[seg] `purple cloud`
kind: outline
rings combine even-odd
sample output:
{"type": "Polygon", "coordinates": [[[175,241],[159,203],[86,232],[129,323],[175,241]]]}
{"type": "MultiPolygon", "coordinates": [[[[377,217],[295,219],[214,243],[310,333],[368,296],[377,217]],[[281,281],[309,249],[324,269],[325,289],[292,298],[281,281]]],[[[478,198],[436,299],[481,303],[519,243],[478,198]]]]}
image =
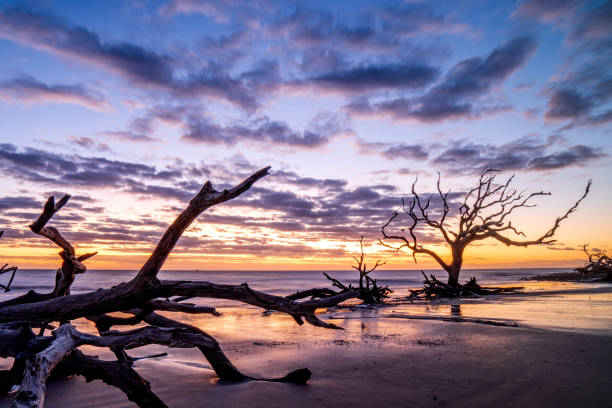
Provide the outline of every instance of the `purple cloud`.
{"type": "Polygon", "coordinates": [[[253,90],[240,80],[233,78],[218,65],[211,63],[200,70],[184,76],[175,75],[175,66],[177,62],[171,57],[128,42],[105,42],[96,34],[82,27],[71,25],[62,19],[46,14],[42,14],[13,8],[0,10],[0,36],[28,44],[34,47],[70,57],[108,69],[139,85],[162,89],[180,95],[203,95],[223,98],[244,108],[253,109],[257,104],[253,90]]]}
{"type": "Polygon", "coordinates": [[[534,37],[524,36],[507,41],[495,49],[485,59],[476,57],[464,60],[458,63],[443,76],[440,81],[422,95],[417,97],[401,97],[375,102],[361,98],[355,100],[345,107],[351,112],[365,114],[385,114],[398,119],[413,119],[424,122],[441,121],[459,117],[471,117],[508,108],[504,105],[496,106],[483,106],[478,103],[478,98],[486,94],[495,86],[499,84],[515,71],[524,65],[528,58],[536,50],[536,41],[534,37]]]}
{"type": "Polygon", "coordinates": [[[89,89],[79,84],[68,85],[62,84],[48,85],[43,83],[28,75],[24,75],[0,82],[0,99],[11,101],[33,103],[67,103],[74,104],[101,111],[105,111],[109,109],[109,104],[105,97],[100,93],[89,89]]]}
{"type": "Polygon", "coordinates": [[[0,198],[0,211],[11,210],[35,209],[39,208],[41,204],[35,200],[29,197],[19,196],[15,197],[4,197],[0,198]]]}
{"type": "Polygon", "coordinates": [[[401,89],[422,88],[435,80],[438,75],[438,69],[427,65],[411,64],[389,64],[385,65],[371,65],[359,66],[348,69],[328,73],[303,81],[307,84],[312,84],[319,87],[344,91],[355,92],[371,91],[379,89],[401,89]]]}
{"type": "Polygon", "coordinates": [[[563,18],[573,17],[581,7],[585,4],[585,0],[528,0],[520,3],[512,15],[513,16],[542,21],[547,23],[551,23],[563,18]]]}
{"type": "Polygon", "coordinates": [[[587,39],[598,39],[606,37],[610,37],[610,27],[612,24],[612,1],[607,1],[585,13],[579,20],[570,36],[570,40],[577,41],[587,39]]]}
{"type": "Polygon", "coordinates": [[[578,144],[570,146],[560,146],[560,138],[551,137],[546,142],[527,136],[499,146],[485,144],[467,143],[457,143],[446,148],[431,161],[432,165],[444,167],[463,174],[476,174],[487,168],[493,168],[505,171],[543,171],[583,165],[590,162],[608,156],[597,148],[578,144]]]}
{"type": "Polygon", "coordinates": [[[265,116],[252,119],[244,122],[226,125],[222,125],[195,115],[188,118],[187,125],[187,130],[183,136],[183,140],[194,143],[221,144],[234,144],[241,141],[263,143],[271,143],[277,145],[282,145],[305,148],[313,148],[321,146],[329,142],[334,135],[351,131],[345,127],[341,118],[334,115],[317,115],[304,131],[296,131],[290,128],[285,122],[273,120],[265,116]]]}

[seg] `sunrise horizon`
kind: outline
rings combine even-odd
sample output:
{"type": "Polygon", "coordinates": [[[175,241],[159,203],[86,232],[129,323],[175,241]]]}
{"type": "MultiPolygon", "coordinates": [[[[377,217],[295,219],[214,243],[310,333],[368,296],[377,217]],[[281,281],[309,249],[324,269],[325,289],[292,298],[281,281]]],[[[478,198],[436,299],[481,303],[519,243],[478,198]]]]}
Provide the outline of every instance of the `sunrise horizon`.
{"type": "MultiPolygon", "coordinates": [[[[424,197],[436,192],[437,175],[456,217],[462,198],[485,168],[499,169],[499,183],[514,175],[513,186],[517,191],[553,193],[534,200],[535,208],[523,208],[512,213],[513,238],[537,238],[580,197],[588,180],[593,180],[591,193],[555,232],[555,243],[517,251],[488,239],[467,250],[466,265],[551,265],[577,268],[584,260],[583,245],[610,252],[612,241],[603,225],[611,225],[610,101],[604,23],[610,4],[571,2],[553,11],[537,1],[481,7],[468,2],[457,5],[384,2],[379,5],[318,4],[223,4],[202,6],[199,2],[180,0],[123,5],[59,2],[50,8],[43,4],[10,2],[0,8],[0,174],[1,258],[23,267],[52,264],[55,248],[28,230],[48,196],[73,195],[69,203],[54,219],[54,226],[67,235],[79,251],[100,251],[90,262],[91,267],[109,269],[142,263],[163,231],[206,180],[224,189],[261,167],[272,166],[271,173],[241,198],[204,213],[181,239],[169,262],[179,268],[263,269],[284,264],[299,269],[316,263],[341,268],[357,253],[359,237],[364,236],[370,258],[383,258],[391,265],[410,267],[410,251],[395,254],[377,246],[382,226],[411,194],[411,185],[418,176],[417,190],[424,197]]],[[[434,231],[423,231],[423,243],[438,244],[434,231]]]]}
{"type": "Polygon", "coordinates": [[[603,407],[612,401],[612,56],[612,0],[309,0],[0,0],[0,405],[16,408],[155,408],[207,406],[212,408],[531,407],[603,407]]]}

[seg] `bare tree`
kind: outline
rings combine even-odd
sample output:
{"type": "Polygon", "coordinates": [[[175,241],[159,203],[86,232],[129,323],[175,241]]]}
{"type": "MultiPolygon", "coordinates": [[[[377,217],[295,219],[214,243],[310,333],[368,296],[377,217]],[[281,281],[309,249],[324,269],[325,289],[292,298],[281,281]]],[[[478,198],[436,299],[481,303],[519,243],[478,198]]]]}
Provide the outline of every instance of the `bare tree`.
{"type": "Polygon", "coordinates": [[[520,241],[517,237],[526,235],[513,225],[509,218],[514,211],[520,208],[535,207],[532,201],[535,197],[552,195],[543,191],[528,194],[518,191],[511,187],[514,175],[501,184],[496,183],[496,170],[488,169],[481,173],[477,185],[467,192],[456,213],[451,213],[449,192],[443,193],[440,186],[440,173],[437,182],[437,197],[441,206],[438,211],[432,207],[433,194],[424,199],[415,189],[417,179],[413,182],[411,190],[412,196],[407,203],[403,198],[401,212],[408,216],[408,223],[401,231],[408,231],[408,235],[388,232],[390,226],[401,213],[398,209],[382,227],[383,239],[379,242],[388,247],[394,248],[383,240],[401,241],[401,245],[395,249],[406,248],[412,252],[415,263],[417,254],[425,254],[434,259],[448,274],[448,286],[459,287],[459,275],[464,261],[463,254],[466,247],[473,242],[491,238],[509,246],[525,247],[533,245],[554,243],[553,237],[562,222],[575,210],[590,191],[591,179],[587,183],[585,191],[575,204],[562,215],[556,218],[552,227],[536,239],[520,241]],[[432,249],[426,247],[418,241],[421,228],[428,228],[440,234],[445,243],[450,247],[451,255],[450,261],[446,260],[432,249]]]}
{"type": "MultiPolygon", "coordinates": [[[[312,293],[312,290],[299,292],[287,297],[276,296],[254,290],[245,283],[238,285],[220,285],[203,281],[178,281],[158,279],[158,273],[181,235],[202,212],[211,207],[237,197],[246,191],[257,181],[268,174],[268,167],[256,172],[235,187],[219,192],[208,181],[167,229],[147,261],[133,279],[109,288],[81,294],[70,294],[70,287],[76,275],[86,273],[85,261],[96,253],[77,256],[73,247],[56,228],[45,226],[70,198],[67,194],[56,203],[53,196],[48,199],[40,216],[30,227],[32,231],[51,240],[61,248],[62,267],[57,270],[54,289],[48,293],[31,292],[0,303],[0,357],[14,357],[14,363],[10,370],[0,371],[0,392],[6,392],[12,388],[17,391],[11,403],[12,408],[43,407],[46,381],[52,375],[58,377],[77,374],[85,376],[87,380],[99,379],[122,390],[130,400],[142,407],[163,407],[167,406],[152,392],[149,384],[132,367],[134,359],[127,354],[127,350],[153,344],[184,348],[195,347],[199,349],[221,379],[231,381],[253,380],[258,379],[241,373],[224,354],[218,342],[210,335],[198,328],[161,315],[155,311],[219,314],[214,308],[194,305],[183,301],[193,297],[230,299],[267,309],[288,313],[299,324],[306,322],[316,326],[339,329],[335,325],[320,320],[315,314],[316,309],[332,306],[359,295],[359,291],[347,289],[341,292],[327,291],[325,297],[296,302],[312,293]],[[108,348],[117,356],[117,361],[102,361],[77,349],[81,344],[108,348]],[[78,332],[70,320],[85,318],[95,323],[99,336],[78,332]],[[123,331],[110,330],[115,326],[130,326],[143,323],[145,327],[123,331]],[[125,312],[129,317],[116,317],[108,313],[125,312]],[[51,336],[45,334],[45,330],[52,330],[51,336]],[[40,329],[37,335],[32,328],[40,329]],[[60,327],[52,326],[55,321],[60,327]]],[[[298,369],[283,377],[262,380],[303,383],[310,379],[309,369],[298,369]]]]}
{"type": "Polygon", "coordinates": [[[384,265],[385,261],[377,260],[376,262],[372,267],[368,268],[365,259],[365,255],[363,245],[363,236],[360,237],[360,248],[361,252],[359,257],[353,256],[356,264],[351,267],[359,272],[359,284],[358,288],[354,288],[350,283],[348,286],[324,272],[323,273],[326,278],[331,281],[333,287],[337,287],[345,291],[350,290],[359,290],[359,296],[356,296],[367,304],[375,304],[380,303],[393,292],[388,286],[382,286],[378,285],[377,280],[368,275],[380,266],[384,265]]]}

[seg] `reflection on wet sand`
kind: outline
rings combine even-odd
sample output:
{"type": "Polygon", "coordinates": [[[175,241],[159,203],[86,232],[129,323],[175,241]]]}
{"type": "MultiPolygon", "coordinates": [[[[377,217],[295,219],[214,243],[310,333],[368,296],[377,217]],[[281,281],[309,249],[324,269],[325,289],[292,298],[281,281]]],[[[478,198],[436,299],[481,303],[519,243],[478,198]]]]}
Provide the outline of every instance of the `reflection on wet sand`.
{"type": "Polygon", "coordinates": [[[461,309],[461,304],[453,304],[455,305],[451,305],[450,315],[453,316],[457,317],[461,317],[462,316],[461,309]]]}

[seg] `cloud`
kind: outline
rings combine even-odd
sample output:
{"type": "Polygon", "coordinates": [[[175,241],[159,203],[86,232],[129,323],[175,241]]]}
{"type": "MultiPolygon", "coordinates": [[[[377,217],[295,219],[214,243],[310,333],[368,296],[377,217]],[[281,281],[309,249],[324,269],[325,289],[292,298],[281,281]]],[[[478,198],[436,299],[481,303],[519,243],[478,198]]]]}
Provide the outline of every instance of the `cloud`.
{"type": "Polygon", "coordinates": [[[259,117],[243,122],[225,125],[218,124],[208,119],[193,115],[187,119],[187,130],[181,139],[195,143],[224,144],[228,145],[237,143],[242,141],[274,144],[305,148],[313,148],[321,146],[329,142],[333,136],[345,132],[350,132],[343,117],[325,112],[314,117],[304,131],[296,131],[290,128],[285,122],[273,120],[266,116],[259,117]]]}
{"type": "MultiPolygon", "coordinates": [[[[568,145],[564,138],[552,136],[545,140],[529,135],[502,145],[482,144],[465,141],[450,142],[444,145],[440,144],[420,145],[408,145],[404,143],[370,143],[359,141],[363,153],[375,153],[389,159],[429,160],[430,166],[434,168],[445,168],[457,174],[477,174],[486,168],[493,168],[505,171],[545,171],[589,164],[593,161],[608,156],[597,148],[579,144],[573,145],[568,145]]],[[[411,174],[415,170],[400,169],[400,174],[411,174]]]]}
{"type": "Polygon", "coordinates": [[[160,142],[161,139],[154,137],[142,134],[126,131],[104,131],[96,133],[103,137],[107,137],[118,140],[127,142],[146,143],[151,143],[160,142]]]}
{"type": "Polygon", "coordinates": [[[222,98],[244,108],[252,109],[257,105],[255,91],[241,80],[233,78],[218,65],[212,63],[206,64],[203,69],[183,75],[175,74],[177,62],[171,57],[128,42],[105,42],[96,34],[82,27],[74,26],[55,16],[12,8],[0,10],[0,37],[6,38],[28,44],[34,47],[87,62],[112,71],[141,86],[157,88],[177,94],[188,96],[202,95],[222,98]]]}
{"type": "Polygon", "coordinates": [[[111,150],[107,144],[103,143],[98,143],[91,138],[87,137],[81,137],[69,136],[68,139],[76,145],[89,150],[96,150],[100,152],[110,152],[111,150]]]}
{"type": "Polygon", "coordinates": [[[227,13],[220,3],[212,1],[200,0],[196,1],[190,0],[171,0],[159,7],[158,12],[161,15],[167,17],[172,17],[181,14],[201,14],[214,19],[220,22],[227,22],[228,18],[227,13]]]}
{"type": "Polygon", "coordinates": [[[236,31],[232,33],[227,35],[223,35],[216,37],[207,37],[202,40],[201,44],[203,48],[217,52],[221,52],[225,51],[229,49],[235,50],[239,50],[245,43],[249,39],[246,31],[236,31]]]}
{"type": "Polygon", "coordinates": [[[70,25],[62,19],[49,15],[9,8],[2,11],[0,15],[0,21],[2,25],[0,36],[26,43],[39,48],[67,55],[110,68],[136,81],[152,84],[166,84],[172,82],[172,74],[169,64],[170,58],[155,53],[139,46],[128,43],[103,43],[98,35],[84,28],[70,25]]]}
{"type": "Polygon", "coordinates": [[[325,10],[311,10],[299,6],[282,18],[280,8],[273,3],[257,2],[247,7],[240,3],[221,4],[205,1],[176,0],[165,3],[158,10],[159,14],[170,17],[180,14],[200,13],[224,22],[228,17],[244,26],[254,23],[253,30],[233,30],[229,33],[200,41],[198,54],[177,47],[169,48],[170,52],[125,41],[109,40],[88,29],[53,15],[6,7],[0,10],[0,36],[75,60],[92,64],[116,74],[135,85],[145,89],[166,92],[168,96],[196,100],[202,97],[227,101],[250,112],[261,107],[261,99],[285,86],[291,87],[311,85],[321,88],[351,93],[380,90],[421,89],[439,77],[439,69],[425,62],[413,62],[415,51],[420,61],[423,51],[441,48],[410,44],[402,39],[412,33],[437,27],[448,31],[452,25],[450,19],[423,5],[409,5],[387,8],[373,7],[359,14],[355,22],[348,22],[335,13],[325,10]],[[258,50],[261,45],[266,45],[266,58],[262,60],[248,49],[258,50]],[[342,44],[349,44],[361,54],[348,55],[342,44]],[[403,57],[397,60],[387,60],[391,49],[403,57]],[[380,58],[372,59],[368,53],[379,54],[380,58]],[[253,33],[270,37],[256,38],[253,33]],[[255,47],[245,45],[255,42],[255,47]]]}
{"type": "Polygon", "coordinates": [[[298,173],[281,170],[275,170],[268,178],[279,181],[279,183],[293,186],[300,189],[307,188],[315,188],[321,190],[325,190],[329,189],[334,190],[343,190],[348,184],[346,180],[338,179],[319,179],[311,177],[302,177],[297,174],[298,173]]]}
{"type": "Polygon", "coordinates": [[[612,98],[612,76],[609,68],[612,63],[612,36],[609,28],[612,24],[612,2],[606,1],[596,5],[580,0],[557,1],[549,0],[533,0],[520,3],[512,16],[536,19],[562,29],[567,32],[565,44],[574,48],[561,73],[555,76],[555,80],[541,92],[548,98],[545,117],[548,122],[567,122],[558,131],[568,130],[580,126],[596,126],[612,121],[612,107],[608,104],[612,98]]]}
{"type": "Polygon", "coordinates": [[[232,145],[240,142],[257,143],[264,143],[277,146],[288,146],[300,148],[315,148],[325,145],[336,136],[343,134],[352,134],[348,117],[342,113],[320,112],[313,117],[302,131],[294,130],[286,122],[272,119],[267,116],[256,116],[224,123],[217,122],[211,118],[199,107],[183,105],[174,106],[156,106],[147,110],[145,114],[133,120],[126,131],[110,131],[98,132],[100,136],[131,142],[159,142],[159,138],[145,135],[154,132],[154,128],[161,123],[176,127],[183,132],[182,140],[191,143],[201,143],[215,145],[232,145]]]}
{"type": "Polygon", "coordinates": [[[399,144],[382,151],[381,154],[386,157],[392,159],[398,158],[411,159],[424,160],[428,158],[429,154],[422,145],[415,145],[399,144]]]}
{"type": "Polygon", "coordinates": [[[146,138],[146,134],[154,132],[154,127],[159,124],[175,126],[180,126],[184,121],[187,114],[191,112],[187,106],[180,105],[175,106],[155,106],[147,108],[146,113],[142,116],[134,118],[129,125],[129,130],[124,132],[112,131],[107,132],[110,136],[122,138],[125,137],[134,141],[144,141],[143,136],[146,138]]]}
{"type": "Polygon", "coordinates": [[[558,146],[561,144],[558,138],[552,137],[544,142],[531,136],[527,136],[499,146],[466,142],[456,144],[446,148],[436,157],[430,161],[432,165],[443,167],[462,174],[476,174],[487,168],[493,168],[505,171],[544,171],[564,168],[574,166],[581,166],[608,155],[595,148],[579,144],[570,146],[558,146]]]}
{"type": "Polygon", "coordinates": [[[197,14],[205,16],[220,24],[229,24],[233,22],[232,20],[238,16],[241,18],[243,24],[254,27],[256,27],[262,22],[252,15],[260,16],[259,12],[269,13],[278,8],[278,1],[258,0],[246,3],[240,0],[226,0],[222,2],[211,0],[168,0],[157,9],[157,13],[163,17],[170,18],[180,15],[190,15],[197,14]]]}
{"type": "Polygon", "coordinates": [[[464,60],[458,63],[453,67],[435,84],[422,95],[415,97],[400,97],[375,102],[362,98],[358,98],[347,105],[346,109],[351,112],[360,114],[385,114],[398,119],[412,119],[423,122],[433,122],[462,117],[468,118],[491,113],[509,108],[504,105],[484,105],[479,103],[479,99],[487,94],[515,71],[524,65],[529,57],[536,50],[536,41],[534,37],[528,36],[514,38],[505,42],[495,49],[485,58],[476,57],[464,60]]]}
{"type": "Polygon", "coordinates": [[[548,100],[545,118],[549,121],[553,122],[570,121],[561,130],[565,130],[579,126],[590,126],[608,123],[612,120],[612,107],[610,103],[612,99],[612,75],[609,69],[612,59],[608,57],[593,57],[575,70],[569,73],[566,77],[547,88],[543,93],[548,96],[548,100]]]}
{"type": "Polygon", "coordinates": [[[199,42],[198,47],[204,54],[217,61],[217,63],[232,67],[238,63],[247,59],[248,55],[247,51],[251,45],[252,41],[255,41],[254,32],[245,30],[241,29],[226,35],[222,35],[214,37],[206,37],[199,42]]]}
{"type": "Polygon", "coordinates": [[[55,153],[33,148],[20,149],[11,144],[0,144],[0,171],[2,175],[33,182],[58,186],[73,185],[91,187],[123,187],[129,178],[156,179],[158,174],[153,166],[108,159],[101,157],[89,157],[77,155],[68,155],[55,153]]]}
{"type": "Polygon", "coordinates": [[[273,257],[313,257],[317,259],[326,259],[330,257],[338,257],[347,255],[344,248],[324,248],[314,247],[304,244],[280,244],[272,243],[264,239],[255,239],[243,242],[230,242],[219,240],[203,240],[198,238],[182,236],[172,253],[182,254],[199,253],[203,251],[209,253],[222,254],[226,256],[230,256],[238,254],[246,254],[260,258],[273,257]]]}
{"type": "Polygon", "coordinates": [[[331,72],[303,81],[306,83],[325,88],[343,91],[356,92],[372,91],[379,89],[389,89],[422,88],[435,80],[438,75],[438,69],[427,65],[417,64],[389,64],[385,65],[367,65],[354,67],[349,69],[331,72]]]}
{"type": "Polygon", "coordinates": [[[426,160],[429,156],[429,148],[419,144],[393,143],[383,143],[381,142],[377,143],[367,142],[359,139],[358,144],[361,153],[369,154],[374,153],[379,154],[389,159],[403,159],[426,160]]]}
{"type": "Polygon", "coordinates": [[[276,216],[257,220],[261,226],[286,231],[290,228],[295,232],[308,232],[312,239],[323,238],[345,240],[354,240],[362,233],[374,238],[389,215],[400,202],[400,198],[383,187],[379,189],[371,187],[359,187],[352,189],[338,189],[328,190],[323,195],[321,191],[300,195],[293,191],[281,191],[258,187],[254,187],[250,194],[239,202],[232,204],[238,207],[244,207],[275,212],[276,216]],[[275,225],[281,220],[281,224],[275,225]]]}
{"type": "MultiPolygon", "coordinates": [[[[356,239],[362,233],[374,238],[382,224],[401,200],[394,186],[384,185],[348,187],[347,180],[303,177],[293,171],[274,171],[266,181],[270,187],[263,183],[252,187],[247,195],[224,205],[232,215],[220,214],[216,210],[206,215],[206,222],[229,226],[259,229],[264,228],[280,232],[307,233],[314,239],[356,239]]],[[[108,160],[104,158],[59,154],[31,148],[22,149],[4,143],[0,148],[0,174],[4,177],[16,178],[41,185],[52,185],[61,189],[85,187],[89,189],[106,188],[131,194],[136,198],[188,201],[201,186],[203,174],[211,170],[190,164],[170,166],[161,170],[143,164],[108,160]]],[[[67,212],[64,224],[60,218],[53,224],[68,231],[67,237],[80,243],[113,241],[113,245],[122,246],[148,245],[158,235],[148,230],[147,222],[131,218],[125,223],[110,219],[98,210],[88,213],[91,199],[75,199],[72,213],[67,212]],[[84,217],[88,220],[75,225],[67,222],[79,219],[73,217],[84,217]]],[[[27,197],[0,198],[0,209],[15,210],[40,209],[41,202],[27,197]]],[[[249,164],[236,162],[229,169],[219,165],[212,166],[216,173],[212,178],[217,180],[240,177],[252,170],[249,164]]],[[[63,192],[51,191],[47,193],[59,196],[63,192]]],[[[22,219],[30,219],[32,214],[24,214],[22,219]]]]}
{"type": "MultiPolygon", "coordinates": [[[[348,69],[349,65],[346,54],[338,50],[325,47],[313,47],[302,51],[299,60],[299,67],[304,75],[314,77],[328,73],[344,69],[348,69]]],[[[298,87],[303,81],[294,81],[298,87]]]]}
{"type": "Polygon", "coordinates": [[[561,1],[557,0],[528,0],[520,3],[516,9],[512,14],[513,17],[518,17],[542,21],[542,22],[551,23],[564,18],[574,17],[578,10],[580,8],[585,4],[585,0],[565,0],[561,1]]]}
{"type": "Polygon", "coordinates": [[[332,44],[338,47],[348,47],[361,50],[365,49],[376,52],[399,49],[405,46],[402,38],[421,34],[434,32],[453,33],[467,32],[467,27],[463,24],[459,24],[450,17],[434,11],[429,5],[421,4],[405,4],[380,7],[364,8],[357,18],[351,20],[327,10],[309,8],[298,5],[291,13],[279,18],[272,25],[272,33],[278,33],[291,38],[292,43],[305,48],[332,44]]]}
{"type": "Polygon", "coordinates": [[[546,112],[546,117],[550,119],[567,119],[581,116],[589,112],[594,107],[594,101],[590,98],[585,96],[578,91],[573,89],[560,89],[552,91],[548,104],[548,109],[546,112]]]}
{"type": "Polygon", "coordinates": [[[4,99],[10,101],[33,103],[67,103],[74,104],[101,111],[105,111],[109,109],[109,103],[102,94],[86,88],[80,84],[66,85],[59,84],[53,85],[47,85],[28,75],[24,75],[0,82],[0,99],[4,99]]]}
{"type": "Polygon", "coordinates": [[[194,189],[183,189],[175,187],[164,186],[147,184],[138,180],[130,179],[126,179],[127,189],[130,193],[152,197],[157,197],[165,199],[172,198],[182,202],[188,202],[193,196],[194,189]]]}
{"type": "Polygon", "coordinates": [[[564,244],[557,243],[556,246],[554,242],[553,244],[549,244],[544,247],[549,250],[564,251],[574,251],[578,249],[578,248],[566,246],[562,245],[564,244]]]}
{"type": "Polygon", "coordinates": [[[610,37],[610,27],[612,24],[612,1],[607,1],[588,11],[582,16],[572,32],[569,39],[573,41],[578,41],[586,39],[598,39],[604,37],[610,37]]]}
{"type": "Polygon", "coordinates": [[[35,200],[29,197],[20,196],[16,197],[4,197],[0,198],[0,211],[11,210],[36,209],[40,208],[41,204],[35,200]]]}
{"type": "Polygon", "coordinates": [[[468,28],[465,24],[457,23],[452,17],[435,12],[428,4],[400,4],[389,6],[378,11],[376,14],[382,23],[384,32],[393,32],[403,36],[410,36],[434,32],[441,32],[445,34],[454,33],[454,34],[466,32],[468,28]]]}
{"type": "MultiPolygon", "coordinates": [[[[201,237],[185,236],[181,241],[179,253],[198,252],[205,248],[211,253],[247,253],[277,256],[293,250],[293,256],[313,256],[320,253],[319,249],[292,244],[280,245],[272,239],[275,231],[281,240],[289,234],[307,234],[311,240],[356,241],[361,234],[372,241],[380,234],[380,228],[401,202],[402,193],[392,185],[382,184],[370,186],[349,186],[346,180],[304,177],[292,171],[275,171],[261,184],[254,185],[244,196],[226,203],[222,209],[215,208],[203,215],[202,222],[215,225],[219,228],[237,227],[244,231],[254,231],[254,236],[239,236],[233,241],[221,240],[203,241],[201,237]],[[266,244],[275,249],[263,248],[266,244]]],[[[39,151],[21,151],[15,147],[3,145],[1,151],[9,151],[13,164],[29,158],[39,157],[31,162],[32,169],[63,184],[67,168],[62,159],[74,164],[72,171],[82,175],[82,167],[89,166],[100,171],[106,166],[109,174],[120,174],[119,178],[109,178],[107,187],[157,200],[175,199],[185,203],[201,185],[201,173],[209,170],[188,164],[183,164],[160,171],[149,166],[123,162],[110,163],[104,160],[73,155],[67,156],[39,151]],[[58,162],[60,168],[49,168],[48,161],[58,162]],[[188,178],[195,175],[199,178],[198,183],[188,178]]],[[[84,197],[76,202],[72,212],[65,212],[67,218],[54,220],[54,225],[61,229],[69,239],[76,243],[93,245],[102,244],[115,251],[126,251],[147,248],[159,237],[160,230],[151,230],[152,226],[164,230],[166,223],[151,219],[149,214],[144,218],[134,215],[125,220],[109,217],[97,210],[90,210],[79,203],[89,204],[91,200],[84,197]]],[[[36,201],[23,196],[19,205],[0,198],[0,204],[15,209],[40,208],[36,201]]],[[[238,168],[249,167],[248,163],[238,163],[231,169],[213,166],[218,171],[235,174],[240,172],[238,168]]],[[[431,214],[439,213],[441,206],[434,198],[431,207],[431,214]]],[[[455,192],[448,196],[454,206],[463,193],[455,192]]],[[[70,178],[64,185],[72,188],[83,184],[70,178]]],[[[438,237],[425,235],[423,243],[437,242],[438,237]]],[[[32,218],[32,214],[23,214],[17,222],[32,218]]],[[[342,248],[333,250],[336,257],[345,253],[342,248]]],[[[0,167],[0,172],[5,175],[5,169],[0,167]]],[[[48,194],[60,195],[59,191],[48,194]]]]}
{"type": "Polygon", "coordinates": [[[361,45],[373,39],[375,32],[371,25],[361,25],[351,26],[337,20],[333,13],[326,10],[309,9],[298,6],[292,13],[285,17],[278,20],[273,26],[273,32],[280,30],[290,36],[293,42],[302,46],[312,46],[332,42],[354,45],[361,45]]]}

